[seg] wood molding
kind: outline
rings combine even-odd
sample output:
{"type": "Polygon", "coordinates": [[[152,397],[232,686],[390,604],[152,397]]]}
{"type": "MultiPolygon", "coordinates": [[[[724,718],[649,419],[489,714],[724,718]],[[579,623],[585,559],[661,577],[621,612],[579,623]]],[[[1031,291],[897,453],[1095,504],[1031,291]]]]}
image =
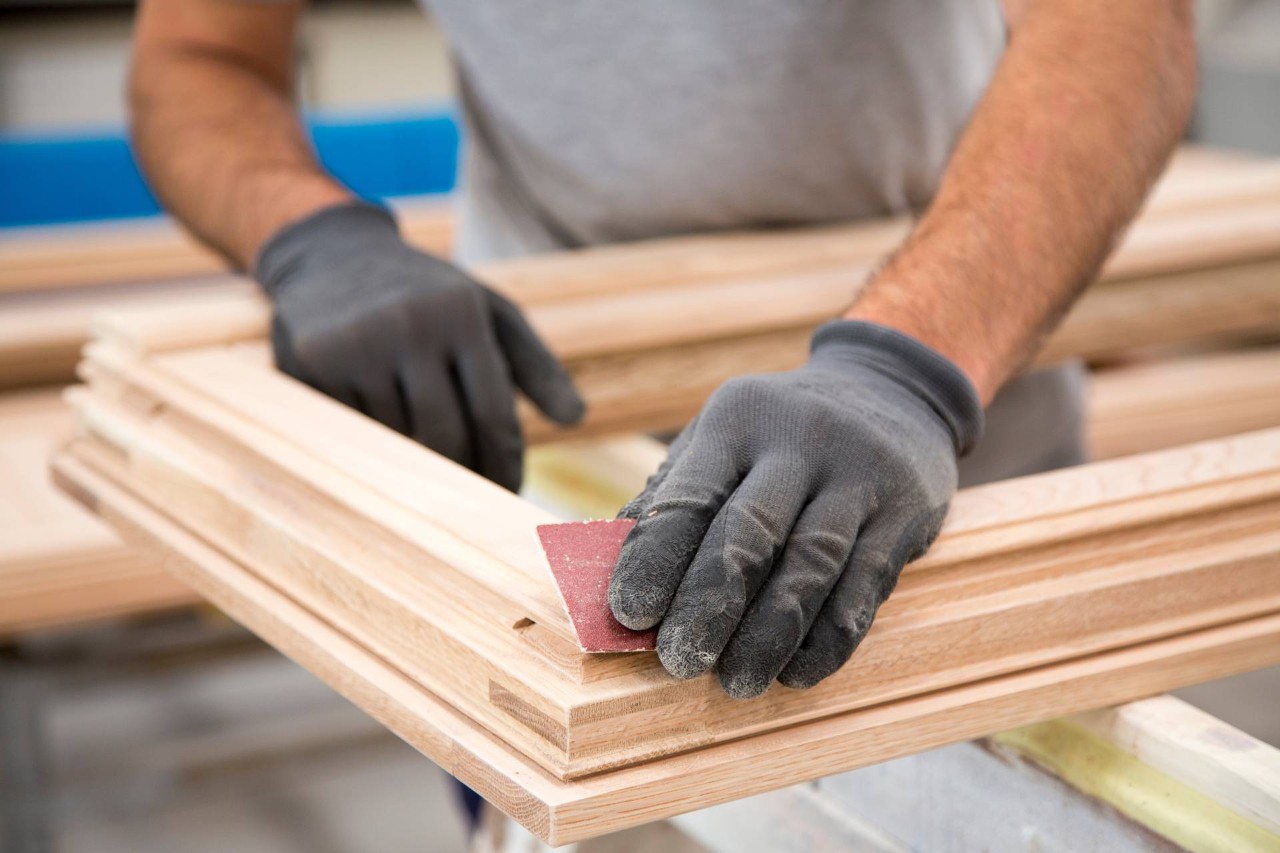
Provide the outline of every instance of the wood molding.
{"type": "Polygon", "coordinates": [[[156,551],[172,571],[229,614],[328,683],[384,725],[551,845],[565,844],[914,752],[1089,708],[1120,703],[1190,683],[1280,663],[1280,616],[1263,617],[1185,634],[832,717],[576,781],[559,780],[388,663],[93,470],[65,454],[55,461],[54,472],[64,487],[135,541],[156,551]]]}
{"type": "Polygon", "coordinates": [[[560,779],[580,778],[641,761],[1085,655],[1280,611],[1280,529],[1280,431],[1264,432],[970,489],[959,494],[941,538],[926,557],[909,567],[853,662],[813,691],[774,689],[753,703],[728,700],[710,676],[681,683],[665,677],[652,655],[592,656],[577,654],[532,532],[547,514],[231,347],[177,350],[137,359],[105,343],[92,348],[85,370],[91,388],[74,399],[84,437],[72,445],[71,455],[166,513],[195,535],[484,725],[560,779]]]}

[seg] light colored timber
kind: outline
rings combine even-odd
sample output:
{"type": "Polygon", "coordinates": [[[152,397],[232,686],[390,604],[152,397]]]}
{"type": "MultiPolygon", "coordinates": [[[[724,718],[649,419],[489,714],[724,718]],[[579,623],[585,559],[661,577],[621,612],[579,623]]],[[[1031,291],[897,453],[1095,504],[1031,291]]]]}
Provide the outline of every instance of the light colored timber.
{"type": "Polygon", "coordinates": [[[1261,741],[1172,696],[1162,696],[1118,707],[1088,712],[1074,719],[1075,723],[1147,765],[1188,786],[1280,838],[1280,749],[1261,741]]]}
{"type": "MultiPolygon", "coordinates": [[[[596,406],[583,432],[669,428],[684,420],[721,380],[744,371],[788,369],[803,360],[810,329],[839,313],[853,298],[869,271],[900,243],[910,225],[903,219],[767,232],[700,235],[559,253],[478,266],[474,272],[530,309],[533,321],[564,358],[596,406]]],[[[1045,359],[1103,356],[1140,346],[1273,333],[1280,320],[1280,185],[1274,163],[1194,165],[1177,163],[1103,273],[1104,287],[1094,287],[1044,353],[1045,359]]],[[[50,316],[38,299],[7,297],[0,287],[0,317],[22,334],[0,334],[0,385],[62,378],[86,332],[82,322],[50,316]]],[[[186,344],[265,338],[268,307],[250,297],[224,306],[223,312],[193,311],[181,323],[186,344]]],[[[86,303],[79,315],[110,302],[87,286],[68,298],[86,303]]],[[[205,281],[206,294],[219,287],[235,290],[231,278],[205,281]]],[[[548,423],[536,423],[535,432],[552,436],[548,423]]]]}
{"type": "MultiPolygon", "coordinates": [[[[0,233],[0,293],[129,284],[218,275],[229,271],[227,262],[200,244],[166,217],[149,217],[144,219],[74,225],[11,229],[0,233]]],[[[432,253],[448,255],[453,240],[453,222],[448,204],[436,199],[407,199],[396,203],[403,233],[410,242],[432,253]]]]}
{"type": "Polygon", "coordinates": [[[1204,353],[1098,370],[1091,374],[1087,421],[1090,447],[1096,458],[1111,458],[1280,425],[1280,349],[1270,347],[1236,352],[1204,353]]]}
{"type": "MultiPolygon", "coordinates": [[[[565,362],[589,405],[587,417],[574,436],[675,428],[683,424],[723,381],[746,372],[788,370],[804,362],[811,330],[847,307],[868,271],[902,236],[903,226],[876,224],[799,231],[676,238],[533,257],[477,267],[476,273],[526,306],[531,321],[565,362]]],[[[1089,290],[1044,347],[1040,361],[1111,356],[1137,348],[1280,335],[1280,192],[1216,205],[1183,205],[1140,219],[1108,265],[1103,281],[1089,290]]],[[[187,311],[161,310],[105,313],[97,323],[100,336],[139,352],[215,343],[256,342],[265,361],[268,307],[259,297],[229,297],[218,305],[187,311]]],[[[567,435],[525,406],[521,412],[531,441],[542,441],[567,435]]]]}
{"type": "MultiPolygon", "coordinates": [[[[5,547],[0,559],[0,634],[192,603],[192,593],[153,565],[127,552],[109,532],[88,520],[51,488],[44,473],[44,458],[69,431],[69,413],[54,391],[13,393],[0,399],[0,455],[3,459],[5,547]]],[[[1102,460],[1280,424],[1280,357],[1273,349],[1233,353],[1217,353],[1110,369],[1094,375],[1088,425],[1094,452],[1102,460]]],[[[642,487],[666,451],[650,438],[628,437],[605,442],[578,442],[544,447],[532,452],[526,479],[541,498],[586,517],[609,517],[642,487]]]]}
{"type": "MultiPolygon", "coordinates": [[[[1004,733],[994,738],[1001,748],[1013,748],[1151,830],[1196,852],[1280,849],[1280,751],[1172,696],[1160,696],[1004,733]]],[[[666,452],[665,445],[650,438],[632,436],[544,445],[531,451],[526,474],[526,490],[536,500],[547,500],[586,517],[609,517],[640,488],[666,452]]],[[[1145,376],[1145,385],[1157,385],[1156,401],[1180,394],[1183,364],[1174,361],[1168,374],[1158,370],[1145,376]]],[[[1159,405],[1148,434],[1153,445],[1163,446],[1170,434],[1163,430],[1165,407],[1159,405]]],[[[1222,354],[1214,367],[1225,367],[1232,355],[1222,354]]],[[[1089,417],[1106,416],[1095,407],[1089,417]]],[[[1256,387],[1235,388],[1239,391],[1256,392],[1256,387]]],[[[1233,372],[1222,379],[1242,379],[1233,372]]],[[[1204,391],[1190,386],[1188,395],[1204,391]]],[[[1212,405],[1222,410],[1221,396],[1212,405]]],[[[1228,412],[1226,426],[1234,422],[1228,412]]]]}
{"type": "Polygon", "coordinates": [[[1024,755],[1085,794],[1102,801],[1182,849],[1196,853],[1231,853],[1280,850],[1280,834],[1276,833],[1277,775],[1280,771],[1280,752],[1167,695],[1077,717],[1040,723],[1001,733],[992,740],[1000,747],[1024,755]]]}
{"type": "Polygon", "coordinates": [[[94,464],[218,548],[502,736],[555,775],[572,778],[908,696],[1280,610],[1280,529],[1280,431],[1267,432],[966,490],[958,497],[943,535],[928,556],[910,567],[851,664],[810,692],[776,688],[752,703],[728,700],[710,676],[683,683],[667,679],[652,656],[593,657],[577,654],[532,532],[545,514],[405,439],[230,348],[179,350],[138,360],[106,345],[93,347],[85,372],[91,388],[76,399],[94,464]]]}
{"type": "Polygon", "coordinates": [[[70,415],[57,390],[0,395],[0,637],[36,629],[67,626],[106,617],[146,612],[197,602],[196,594],[157,565],[124,546],[110,527],[86,514],[51,484],[47,467],[53,449],[69,437],[70,415]]]}
{"type": "Polygon", "coordinates": [[[257,287],[248,280],[223,276],[218,278],[115,286],[101,285],[93,288],[29,293],[0,294],[0,389],[67,383],[71,381],[94,315],[106,309],[129,310],[144,306],[161,313],[191,310],[193,316],[217,317],[228,304],[252,304],[257,287]]]}
{"type": "MultiPolygon", "coordinates": [[[[224,261],[165,218],[149,218],[100,223],[13,229],[0,233],[0,293],[126,284],[215,275],[228,270],[224,261]]],[[[1153,211],[1215,205],[1225,197],[1237,199],[1259,198],[1280,191],[1280,170],[1267,161],[1203,147],[1186,146],[1177,154],[1147,205],[1153,211]]],[[[403,231],[410,242],[436,254],[448,254],[453,238],[453,224],[447,203],[434,198],[396,200],[403,231]]]]}
{"type": "Polygon", "coordinates": [[[138,543],[149,543],[171,568],[211,601],[323,679],[416,748],[552,845],[569,843],[898,756],[1101,705],[1116,704],[1195,682],[1280,662],[1280,616],[1261,617],[897,701],[574,781],[559,781],[379,657],[83,463],[64,454],[54,464],[63,486],[138,543]]]}
{"type": "MultiPolygon", "coordinates": [[[[680,428],[722,382],[745,373],[792,369],[804,362],[811,330],[821,319],[778,329],[765,328],[772,318],[766,308],[783,292],[789,304],[825,303],[833,311],[845,299],[831,295],[844,285],[837,274],[824,273],[788,290],[752,282],[749,294],[730,292],[734,287],[718,286],[657,294],[646,306],[644,297],[595,298],[588,307],[573,303],[532,306],[530,316],[565,360],[590,408],[582,426],[569,432],[547,422],[522,401],[521,414],[530,441],[539,442],[567,437],[680,428]],[[754,300],[753,316],[739,316],[739,330],[698,321],[739,299],[754,300]],[[628,326],[613,338],[614,351],[609,352],[599,330],[618,327],[598,318],[616,315],[628,317],[628,326]],[[682,331],[673,331],[671,317],[690,318],[682,331]]],[[[1087,293],[1047,345],[1041,360],[1112,355],[1141,347],[1216,340],[1238,334],[1280,334],[1280,262],[1186,272],[1165,278],[1139,279],[1096,287],[1087,293]]],[[[233,295],[195,310],[165,309],[112,312],[99,317],[99,334],[139,353],[193,344],[246,340],[245,355],[266,364],[271,357],[264,341],[267,307],[256,298],[233,295]]]]}

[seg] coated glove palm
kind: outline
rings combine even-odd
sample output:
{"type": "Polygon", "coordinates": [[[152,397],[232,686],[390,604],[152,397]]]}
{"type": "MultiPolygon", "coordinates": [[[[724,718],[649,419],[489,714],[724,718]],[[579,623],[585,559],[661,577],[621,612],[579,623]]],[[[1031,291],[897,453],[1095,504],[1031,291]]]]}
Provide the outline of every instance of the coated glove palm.
{"type": "Polygon", "coordinates": [[[838,320],[817,330],[808,364],[792,372],[741,377],[721,386],[671,447],[668,457],[641,494],[620,513],[638,521],[625,543],[609,588],[613,614],[626,626],[641,630],[660,623],[657,652],[672,675],[687,679],[715,667],[725,691],[741,699],[763,693],[775,678],[788,687],[809,688],[845,664],[867,631],[879,606],[890,594],[905,563],[921,555],[935,539],[957,484],[957,457],[981,434],[982,412],[976,393],[961,371],[941,355],[901,333],[869,323],[838,320]]]}
{"type": "Polygon", "coordinates": [[[330,207],[286,228],[269,241],[260,254],[255,273],[273,302],[272,344],[278,366],[287,373],[515,491],[520,485],[523,442],[514,407],[515,388],[519,388],[552,419],[567,426],[580,420],[584,406],[564,369],[531,329],[516,306],[450,264],[405,245],[389,212],[366,203],[330,207]]]}

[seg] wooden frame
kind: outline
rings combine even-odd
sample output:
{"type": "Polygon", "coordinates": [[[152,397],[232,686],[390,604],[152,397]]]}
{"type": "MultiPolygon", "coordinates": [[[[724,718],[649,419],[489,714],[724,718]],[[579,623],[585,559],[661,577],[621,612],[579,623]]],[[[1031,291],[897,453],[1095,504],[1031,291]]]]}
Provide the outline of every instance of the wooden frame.
{"type": "Polygon", "coordinates": [[[568,783],[557,779],[358,644],[166,520],[74,458],[64,455],[54,464],[58,477],[82,500],[138,542],[151,544],[173,570],[214,603],[330,684],[425,754],[550,844],[572,842],[861,765],[1067,713],[1126,701],[1179,685],[1274,664],[1280,656],[1280,617],[1265,617],[1107,653],[794,727],[782,731],[568,783]]]}
{"type": "MultiPolygon", "coordinates": [[[[54,491],[45,470],[50,452],[70,434],[71,414],[55,389],[0,395],[0,467],[5,473],[0,544],[0,635],[184,605],[200,600],[197,595],[145,557],[121,544],[116,536],[54,491]]],[[[1093,451],[1101,459],[1280,425],[1280,350],[1262,349],[1239,352],[1204,354],[1095,372],[1087,418],[1093,451]]],[[[637,492],[665,455],[665,447],[652,439],[633,436],[542,445],[529,454],[525,480],[537,496],[571,517],[610,517],[637,492]]]]}
{"type": "Polygon", "coordinates": [[[269,368],[253,345],[155,349],[167,337],[147,322],[115,325],[84,366],[90,390],[73,395],[81,434],[56,465],[61,479],[110,520],[181,555],[179,576],[316,671],[439,760],[442,725],[455,752],[443,762],[546,837],[564,841],[934,745],[1280,660],[1280,530],[1280,430],[966,490],[958,497],[942,538],[926,558],[911,566],[853,663],[811,692],[775,689],[752,703],[728,700],[709,677],[681,683],[664,676],[652,655],[589,656],[578,653],[532,535],[547,514],[269,368]],[[723,789],[681,788],[680,775],[720,767],[723,789]],[[733,777],[764,756],[779,767],[756,780],[733,777]],[[644,806],[622,816],[602,813],[642,795],[644,806]],[[410,705],[388,713],[389,694],[410,705]],[[501,741],[502,770],[491,747],[501,741]]]}

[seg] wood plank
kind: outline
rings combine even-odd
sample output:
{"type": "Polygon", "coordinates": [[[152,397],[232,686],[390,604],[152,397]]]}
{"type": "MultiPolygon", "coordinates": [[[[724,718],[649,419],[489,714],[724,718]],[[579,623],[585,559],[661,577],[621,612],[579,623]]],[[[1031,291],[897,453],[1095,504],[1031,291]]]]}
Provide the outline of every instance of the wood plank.
{"type": "MultiPolygon", "coordinates": [[[[9,229],[0,233],[0,293],[92,287],[221,275],[229,271],[226,261],[199,243],[167,217],[148,217],[139,219],[75,225],[9,229]]],[[[427,251],[448,255],[453,240],[453,223],[449,205],[435,198],[401,200],[395,203],[406,239],[427,251]]]]}
{"type": "Polygon", "coordinates": [[[221,278],[136,285],[100,286],[87,290],[78,289],[39,293],[0,294],[0,389],[66,383],[74,379],[74,369],[89,334],[92,316],[105,309],[130,310],[144,306],[162,315],[189,309],[197,316],[216,317],[229,305],[255,304],[256,286],[247,279],[221,278]]]}
{"type": "Polygon", "coordinates": [[[89,365],[94,392],[81,403],[87,428],[120,456],[119,479],[376,652],[423,680],[443,677],[406,637],[430,629],[446,637],[462,635],[431,586],[451,577],[477,601],[495,596],[513,603],[482,608],[506,614],[499,622],[478,616],[454,666],[475,680],[434,685],[447,700],[481,714],[508,714],[504,736],[562,777],[569,778],[919,693],[1280,609],[1280,534],[1272,523],[1280,505],[1280,432],[1269,432],[966,490],[958,497],[943,535],[928,556],[910,567],[853,662],[813,691],[774,690],[750,703],[729,701],[710,677],[680,683],[664,677],[651,654],[644,670],[633,661],[551,656],[531,641],[525,652],[556,672],[527,674],[519,646],[522,619],[552,590],[531,531],[539,517],[515,498],[308,388],[222,349],[179,351],[136,362],[99,347],[89,365]],[[440,566],[421,578],[407,568],[416,564],[440,566]],[[1081,633],[1078,614],[1088,612],[1090,630],[1081,633]],[[145,402],[128,412],[130,396],[145,402]]]}
{"type": "MultiPolygon", "coordinates": [[[[196,242],[166,217],[147,217],[142,219],[77,225],[11,229],[0,234],[0,293],[120,284],[217,275],[228,270],[224,261],[196,242]]],[[[1280,192],[1280,170],[1266,160],[1195,146],[1185,146],[1178,153],[1147,204],[1148,213],[1217,205],[1224,199],[1253,200],[1280,192]]],[[[454,236],[448,202],[429,198],[395,200],[406,238],[428,251],[447,256],[454,236]]],[[[757,262],[744,258],[744,269],[757,262]]],[[[723,256],[711,262],[723,266],[723,256]]]]}
{"type": "MultiPolygon", "coordinates": [[[[587,417],[575,436],[674,428],[686,421],[722,381],[745,372],[787,370],[803,363],[811,330],[847,306],[872,265],[901,238],[901,226],[874,224],[777,233],[701,236],[597,248],[510,261],[478,268],[475,272],[528,307],[530,319],[565,362],[589,404],[587,417]],[[627,323],[601,322],[601,317],[627,317],[627,323]]],[[[1279,193],[1243,203],[1208,208],[1192,205],[1149,216],[1135,224],[1101,282],[1087,293],[1044,347],[1040,361],[1108,357],[1137,348],[1280,335],[1280,197],[1279,193]]],[[[99,323],[100,336],[137,351],[256,340],[256,358],[264,359],[268,308],[260,298],[250,297],[182,312],[163,310],[105,315],[99,323]]],[[[538,442],[568,435],[524,406],[521,412],[531,439],[538,442]]]]}
{"type": "Polygon", "coordinates": [[[1001,733],[993,739],[998,748],[1026,757],[1077,790],[1110,806],[1178,847],[1193,853],[1234,853],[1238,851],[1268,851],[1280,848],[1280,836],[1267,827],[1235,811],[1209,794],[1144,762],[1117,745],[1106,732],[1101,735],[1068,718],[1032,725],[1001,733]]]}
{"type": "Polygon", "coordinates": [[[866,709],[577,781],[556,780],[364,648],[82,464],[64,455],[54,465],[63,486],[112,523],[158,548],[170,566],[209,599],[316,674],[548,843],[569,843],[928,748],[1099,705],[1115,704],[1190,683],[1280,662],[1280,616],[1258,618],[866,709]]]}
{"type": "Polygon", "coordinates": [[[1236,352],[1204,353],[1099,370],[1091,374],[1088,407],[1088,442],[1095,458],[1109,458],[1200,441],[1280,425],[1280,349],[1271,347],[1236,352]]]}
{"type": "MultiPolygon", "coordinates": [[[[699,235],[554,254],[484,265],[474,272],[531,309],[531,319],[566,360],[593,406],[582,433],[670,428],[685,420],[721,381],[746,370],[787,370],[803,361],[810,329],[844,309],[870,270],[900,242],[909,225],[903,220],[746,234],[699,235]],[[600,316],[627,316],[626,324],[598,322],[600,316]]],[[[1280,182],[1271,178],[1276,169],[1270,162],[1242,167],[1249,180],[1191,182],[1176,171],[1112,258],[1102,278],[1109,286],[1093,288],[1048,346],[1043,358],[1107,356],[1133,347],[1277,332],[1280,317],[1280,182]]],[[[55,306],[41,296],[0,292],[0,386],[64,380],[86,333],[86,317],[105,306],[139,304],[152,287],[171,295],[183,293],[190,284],[169,282],[123,288],[85,286],[59,296],[55,306]]],[[[268,312],[250,283],[225,277],[202,280],[197,291],[209,296],[243,294],[218,306],[202,301],[181,314],[170,303],[148,312],[126,336],[148,347],[265,338],[268,312]]],[[[530,430],[539,438],[559,435],[549,424],[532,419],[530,430]]]]}
{"type": "Polygon", "coordinates": [[[129,551],[107,525],[89,515],[53,487],[45,467],[53,449],[71,435],[71,416],[57,389],[0,396],[0,637],[43,628],[63,627],[109,617],[136,614],[193,604],[198,600],[192,591],[155,564],[129,551]]]}
{"type": "MultiPolygon", "coordinates": [[[[589,406],[587,418],[579,428],[568,432],[544,420],[523,401],[520,410],[528,438],[534,442],[617,433],[678,428],[696,413],[709,394],[726,380],[746,372],[794,369],[805,360],[811,326],[752,332],[649,348],[645,342],[631,341],[638,348],[610,353],[592,352],[565,361],[589,406]]],[[[1088,292],[1046,346],[1041,362],[1074,356],[1091,358],[1113,356],[1135,348],[1220,340],[1233,335],[1280,334],[1280,259],[1273,264],[1246,265],[1100,286],[1088,292]]],[[[256,298],[229,297],[188,311],[174,307],[103,313],[99,319],[99,336],[139,352],[228,341],[257,340],[265,333],[266,307],[256,298]]],[[[601,324],[585,313],[535,306],[530,312],[532,321],[543,329],[553,349],[579,352],[598,343],[601,324]]],[[[264,342],[243,345],[244,357],[264,364],[271,358],[264,342]]],[[[668,325],[659,310],[645,316],[655,329],[668,325]]],[[[823,298],[802,288],[800,301],[823,298]]],[[[636,325],[631,335],[638,337],[647,326],[636,325]]],[[[664,310],[685,311],[687,307],[671,305],[664,310]]],[[[724,287],[710,303],[720,304],[724,287]]],[[[834,280],[823,273],[823,283],[834,280]]]]}
{"type": "Polygon", "coordinates": [[[1182,783],[1280,838],[1280,750],[1251,736],[1173,696],[1161,696],[1117,707],[1095,711],[1076,717],[1073,722],[1153,768],[1182,783]]]}

